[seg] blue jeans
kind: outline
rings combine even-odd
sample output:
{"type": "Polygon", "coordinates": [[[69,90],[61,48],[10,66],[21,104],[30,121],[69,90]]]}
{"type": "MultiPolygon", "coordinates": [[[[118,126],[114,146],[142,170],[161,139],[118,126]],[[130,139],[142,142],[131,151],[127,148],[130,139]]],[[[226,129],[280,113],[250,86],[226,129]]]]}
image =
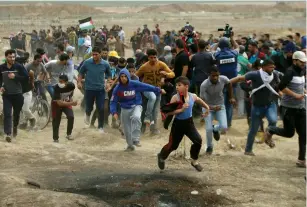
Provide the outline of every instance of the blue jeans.
{"type": "Polygon", "coordinates": [[[51,100],[53,98],[54,94],[54,86],[52,85],[47,85],[46,88],[51,97],[51,100]]]}
{"type": "Polygon", "coordinates": [[[88,116],[90,116],[93,109],[94,101],[96,104],[96,108],[98,111],[98,128],[103,128],[104,122],[104,105],[105,95],[105,91],[104,89],[100,91],[85,90],[85,96],[86,114],[88,116]]]}
{"type": "MultiPolygon", "coordinates": [[[[224,105],[221,105],[221,110],[217,111],[212,111],[211,109],[207,117],[204,118],[205,122],[206,133],[207,141],[207,147],[213,147],[212,140],[212,135],[213,131],[224,131],[224,133],[227,129],[227,123],[226,110],[224,105]],[[213,121],[214,119],[218,121],[220,123],[217,125],[213,126],[213,121]]],[[[203,112],[205,112],[207,110],[203,108],[203,112]]]]}
{"type": "Polygon", "coordinates": [[[161,97],[161,94],[157,95],[153,92],[144,92],[143,95],[148,99],[147,106],[145,114],[145,119],[147,119],[154,122],[153,128],[151,127],[152,131],[154,129],[156,129],[157,119],[159,113],[161,97]]]}
{"type": "MultiPolygon", "coordinates": [[[[224,104],[226,109],[226,113],[227,119],[228,127],[232,125],[233,108],[233,106],[229,101],[228,88],[224,88],[224,92],[223,90],[224,96],[224,104]]],[[[233,86],[233,97],[236,97],[236,86],[233,86]]]]}
{"type": "Polygon", "coordinates": [[[245,152],[252,152],[254,140],[259,128],[261,121],[264,118],[262,117],[266,117],[269,123],[269,126],[276,126],[277,120],[277,107],[275,103],[271,103],[270,105],[264,106],[256,106],[252,105],[251,114],[251,126],[248,134],[246,148],[245,147],[245,152]]]}

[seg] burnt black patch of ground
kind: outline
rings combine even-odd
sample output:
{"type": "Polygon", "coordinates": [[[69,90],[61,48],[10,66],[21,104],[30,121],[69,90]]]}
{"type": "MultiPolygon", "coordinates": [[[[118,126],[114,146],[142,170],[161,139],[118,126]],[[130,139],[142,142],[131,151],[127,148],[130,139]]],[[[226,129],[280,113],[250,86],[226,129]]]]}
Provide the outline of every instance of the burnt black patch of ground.
{"type": "Polygon", "coordinates": [[[221,195],[217,195],[210,185],[206,185],[200,182],[199,180],[177,175],[168,175],[159,173],[151,174],[118,174],[98,176],[96,175],[90,176],[86,172],[87,176],[79,176],[83,174],[78,173],[78,176],[71,178],[65,182],[60,179],[54,182],[49,178],[50,186],[45,186],[48,188],[58,192],[66,192],[89,196],[98,200],[101,200],[115,207],[133,207],[137,206],[152,207],[183,207],[226,206],[231,206],[235,205],[235,202],[221,195]],[[198,191],[198,195],[192,195],[191,191],[198,191]]]}

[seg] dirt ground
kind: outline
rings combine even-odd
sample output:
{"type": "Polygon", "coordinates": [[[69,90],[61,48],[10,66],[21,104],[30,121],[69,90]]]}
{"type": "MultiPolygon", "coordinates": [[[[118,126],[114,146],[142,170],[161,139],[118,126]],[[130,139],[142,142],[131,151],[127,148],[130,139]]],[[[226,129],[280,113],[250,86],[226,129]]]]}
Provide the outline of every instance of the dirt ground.
{"type": "MultiPolygon", "coordinates": [[[[163,145],[167,143],[169,131],[162,129],[159,136],[150,136],[148,132],[141,136],[142,147],[137,148],[135,152],[123,152],[126,145],[125,141],[116,129],[106,128],[107,135],[101,135],[97,130],[84,128],[83,115],[78,105],[75,110],[74,141],[65,140],[66,119],[62,119],[60,134],[60,143],[52,143],[51,122],[44,131],[34,132],[20,130],[17,138],[11,143],[6,143],[4,139],[0,139],[0,207],[77,207],[115,206],[138,207],[175,207],[179,206],[196,207],[212,206],[251,207],[300,207],[306,205],[305,183],[304,179],[305,169],[296,168],[295,163],[298,152],[298,143],[297,136],[290,139],[275,137],[276,148],[271,149],[264,144],[254,144],[255,157],[243,156],[248,130],[246,119],[236,119],[226,135],[222,135],[221,140],[215,143],[213,156],[205,156],[206,141],[205,128],[198,120],[194,120],[203,138],[203,146],[199,160],[204,168],[203,172],[196,172],[191,166],[188,160],[181,157],[185,147],[181,146],[166,162],[166,170],[161,173],[157,166],[156,155],[163,145]],[[235,145],[235,149],[229,149],[226,141],[229,137],[235,145]],[[198,195],[192,195],[191,191],[197,191],[198,195]]],[[[155,23],[160,23],[162,31],[179,28],[188,20],[206,35],[215,32],[217,27],[221,27],[227,22],[236,28],[238,34],[246,35],[255,32],[259,34],[268,32],[276,36],[283,36],[298,31],[305,31],[305,16],[300,12],[278,13],[267,13],[259,15],[255,12],[248,14],[239,14],[208,12],[153,14],[139,13],[144,9],[139,7],[135,10],[124,8],[111,7],[107,9],[113,14],[100,14],[100,18],[95,21],[101,25],[106,22],[109,28],[114,24],[124,25],[127,37],[131,34],[135,28],[147,22],[151,29],[155,23]]],[[[22,26],[17,22],[12,22],[10,26],[7,21],[2,21],[0,29],[0,35],[5,36],[22,28],[27,30],[43,28],[44,23],[55,19],[50,17],[35,24],[31,23],[31,18],[24,18],[22,26]]],[[[71,17],[61,19],[62,26],[76,24],[77,20],[71,17]]],[[[2,40],[0,44],[3,50],[8,47],[7,42],[2,40]]],[[[81,100],[81,94],[76,90],[75,99],[81,100]]],[[[188,155],[190,143],[186,141],[186,151],[188,155]]],[[[132,56],[132,50],[127,50],[126,57],[132,56]]],[[[103,11],[107,8],[97,8],[103,11]]]]}

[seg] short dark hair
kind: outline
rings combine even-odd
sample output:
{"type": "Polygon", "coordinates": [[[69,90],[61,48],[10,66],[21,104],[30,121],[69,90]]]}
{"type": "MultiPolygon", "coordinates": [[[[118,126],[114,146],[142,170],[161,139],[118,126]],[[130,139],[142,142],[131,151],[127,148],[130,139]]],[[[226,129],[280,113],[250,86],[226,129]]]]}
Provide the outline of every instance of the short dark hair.
{"type": "Polygon", "coordinates": [[[262,46],[262,49],[269,50],[270,49],[269,45],[265,44],[262,46]]]}
{"type": "Polygon", "coordinates": [[[141,57],[140,60],[141,64],[143,62],[147,62],[148,60],[148,55],[145,55],[141,57]]]}
{"type": "Polygon", "coordinates": [[[199,39],[198,46],[200,50],[204,50],[209,44],[209,43],[202,39],[200,41],[199,39]]]}
{"type": "Polygon", "coordinates": [[[175,81],[176,85],[178,83],[182,83],[184,85],[188,85],[189,87],[190,83],[190,82],[188,78],[184,76],[181,76],[175,79],[175,81]]]}
{"type": "Polygon", "coordinates": [[[57,47],[60,51],[64,51],[64,45],[62,44],[58,44],[57,47]]]}
{"type": "Polygon", "coordinates": [[[270,38],[270,34],[266,33],[268,34],[264,34],[264,36],[265,36],[269,39],[270,38]]]}
{"type": "Polygon", "coordinates": [[[212,65],[209,70],[211,74],[213,72],[219,73],[219,69],[218,68],[216,65],[212,65]]]}
{"type": "Polygon", "coordinates": [[[92,52],[96,52],[100,54],[101,53],[101,49],[98,47],[94,47],[92,50],[92,52]]]}
{"type": "Polygon", "coordinates": [[[257,69],[259,67],[261,67],[261,61],[263,61],[259,58],[257,58],[255,62],[252,64],[252,68],[257,69]]]}
{"type": "Polygon", "coordinates": [[[109,52],[109,49],[106,47],[105,47],[101,49],[103,50],[101,51],[105,51],[109,52]]]}
{"type": "Polygon", "coordinates": [[[59,80],[64,80],[62,81],[68,82],[68,76],[66,74],[62,74],[59,76],[59,80]]]}
{"type": "Polygon", "coordinates": [[[198,46],[195,44],[193,44],[189,46],[190,51],[191,49],[192,54],[194,54],[198,52],[198,46]]]}
{"type": "Polygon", "coordinates": [[[122,57],[120,57],[118,61],[118,63],[123,64],[125,64],[126,63],[126,59],[122,57]]]}
{"type": "Polygon", "coordinates": [[[286,36],[292,40],[293,38],[293,36],[292,35],[288,35],[286,36]]]}
{"type": "Polygon", "coordinates": [[[157,55],[157,51],[154,49],[148,49],[146,53],[147,55],[148,56],[152,56],[150,55],[156,56],[157,55]]]}
{"type": "Polygon", "coordinates": [[[135,62],[136,61],[132,58],[127,58],[127,61],[125,61],[129,64],[134,64],[135,62]]]}
{"type": "Polygon", "coordinates": [[[5,53],[5,57],[7,57],[7,56],[12,54],[16,54],[16,51],[12,49],[8,49],[10,50],[6,50],[5,53]]]}
{"type": "Polygon", "coordinates": [[[171,53],[177,53],[177,52],[176,48],[172,48],[171,51],[171,53]]]}
{"type": "Polygon", "coordinates": [[[258,48],[258,46],[256,42],[249,42],[249,45],[253,46],[258,48]]]}
{"type": "Polygon", "coordinates": [[[37,53],[41,55],[45,54],[45,52],[43,48],[37,48],[36,50],[36,54],[37,53]]]}
{"type": "Polygon", "coordinates": [[[299,37],[301,36],[301,34],[297,32],[297,33],[294,34],[299,37]]]}
{"type": "Polygon", "coordinates": [[[275,65],[275,62],[274,61],[270,59],[267,59],[263,61],[261,65],[264,66],[271,65],[275,65]]]}
{"type": "Polygon", "coordinates": [[[184,43],[182,39],[177,39],[175,42],[176,46],[180,49],[184,49],[184,43]]]}
{"type": "Polygon", "coordinates": [[[39,54],[35,54],[34,56],[34,60],[40,59],[41,57],[41,55],[39,54]]]}
{"type": "Polygon", "coordinates": [[[64,53],[59,56],[59,60],[62,61],[69,60],[69,58],[70,58],[68,54],[64,53]]]}

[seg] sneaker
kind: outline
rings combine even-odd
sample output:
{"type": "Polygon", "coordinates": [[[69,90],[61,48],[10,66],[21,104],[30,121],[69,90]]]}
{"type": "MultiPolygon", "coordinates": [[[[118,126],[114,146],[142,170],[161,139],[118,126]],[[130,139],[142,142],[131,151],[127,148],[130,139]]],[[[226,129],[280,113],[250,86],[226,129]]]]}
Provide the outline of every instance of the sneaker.
{"type": "Polygon", "coordinates": [[[13,127],[13,136],[14,138],[17,137],[17,127],[13,127]]]}
{"type": "Polygon", "coordinates": [[[86,125],[90,125],[90,116],[86,115],[85,114],[85,118],[84,121],[86,125]]]}
{"type": "Polygon", "coordinates": [[[199,163],[194,164],[192,161],[191,164],[198,172],[200,172],[204,169],[203,168],[199,163]]]}
{"type": "Polygon", "coordinates": [[[156,136],[154,135],[159,135],[160,133],[161,132],[157,129],[151,131],[151,135],[156,136]]]}
{"type": "Polygon", "coordinates": [[[165,168],[165,160],[162,159],[160,153],[158,153],[157,156],[158,166],[160,170],[164,170],[165,168]]]}
{"type": "Polygon", "coordinates": [[[103,128],[99,128],[98,131],[102,134],[107,134],[104,130],[103,128]]]}
{"type": "Polygon", "coordinates": [[[272,134],[269,133],[268,128],[265,130],[264,136],[265,144],[267,144],[270,148],[274,148],[275,146],[275,144],[273,140],[272,139],[272,134]]]}
{"type": "Polygon", "coordinates": [[[306,168],[306,161],[304,160],[299,160],[296,162],[296,166],[302,168],[306,168]]]}
{"type": "Polygon", "coordinates": [[[59,143],[59,140],[58,139],[54,139],[53,142],[55,143],[59,143]]]}
{"type": "Polygon", "coordinates": [[[206,152],[207,155],[212,155],[213,151],[213,147],[207,147],[206,152]]]}
{"type": "Polygon", "coordinates": [[[11,135],[7,135],[6,137],[6,141],[10,143],[12,139],[11,140],[11,135]]]}
{"type": "Polygon", "coordinates": [[[66,139],[70,140],[74,140],[75,139],[71,136],[73,135],[68,135],[67,134],[66,139]]]}
{"type": "Polygon", "coordinates": [[[254,156],[256,155],[252,152],[245,152],[244,155],[250,156],[254,156]]]}
{"type": "Polygon", "coordinates": [[[133,146],[129,146],[124,150],[127,152],[134,151],[135,149],[136,148],[132,145],[133,146]]]}
{"type": "Polygon", "coordinates": [[[144,120],[144,124],[148,125],[152,124],[151,123],[150,119],[146,118],[144,120]]]}
{"type": "Polygon", "coordinates": [[[141,147],[141,145],[139,141],[135,141],[134,140],[133,145],[137,147],[141,147]]]}
{"type": "Polygon", "coordinates": [[[213,136],[216,141],[219,141],[220,139],[220,135],[219,131],[215,131],[214,128],[214,124],[213,126],[213,136]]]}

